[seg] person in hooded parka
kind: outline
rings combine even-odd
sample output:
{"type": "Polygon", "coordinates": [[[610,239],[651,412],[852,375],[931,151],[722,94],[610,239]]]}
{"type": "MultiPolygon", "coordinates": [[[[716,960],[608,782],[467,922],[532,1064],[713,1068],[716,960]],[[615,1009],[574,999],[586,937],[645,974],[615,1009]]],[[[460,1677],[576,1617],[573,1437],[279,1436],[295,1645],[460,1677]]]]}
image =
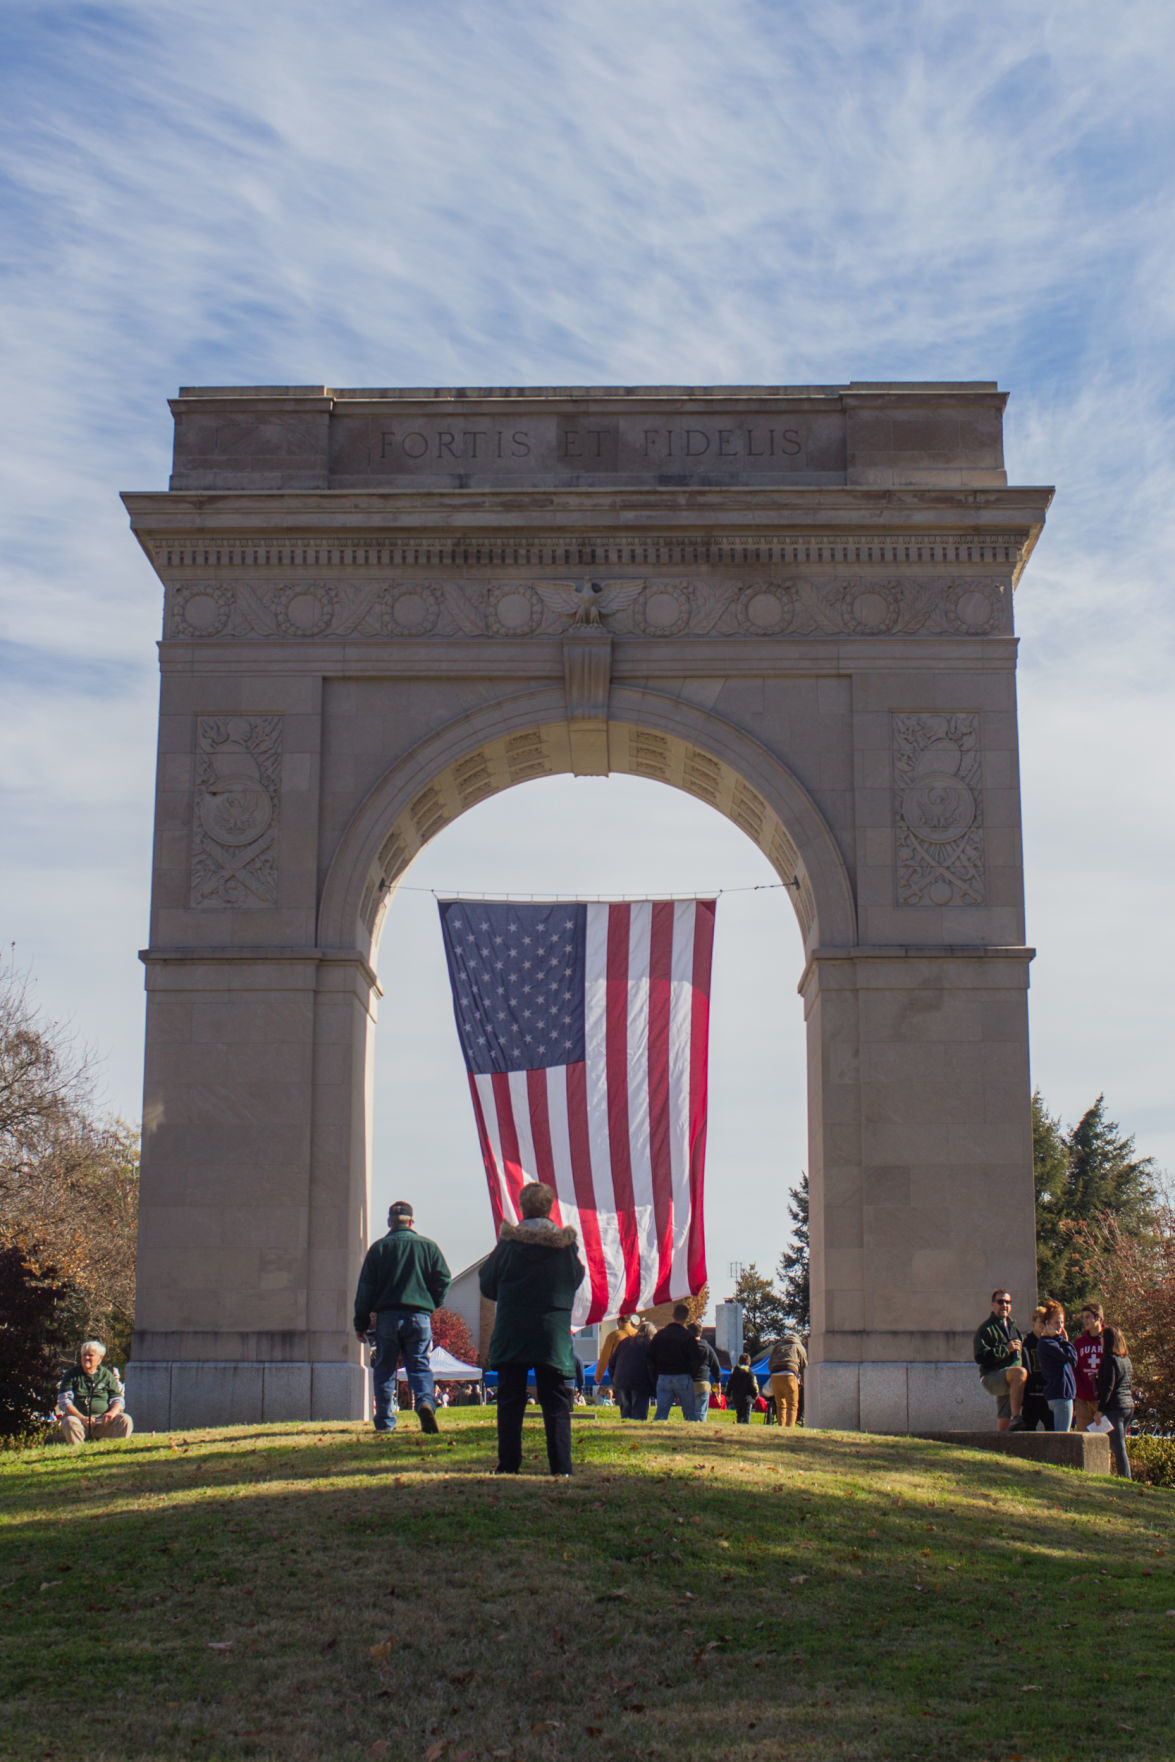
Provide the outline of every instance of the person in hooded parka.
{"type": "Polygon", "coordinates": [[[479,1271],[480,1292],[498,1305],[488,1354],[491,1368],[498,1373],[497,1424],[499,1474],[517,1474],[521,1468],[523,1423],[529,1369],[534,1368],[536,1390],[544,1419],[550,1475],[564,1479],[572,1474],[570,1416],[575,1378],[570,1314],[575,1294],[585,1275],[574,1227],[555,1225],[549,1217],[556,1197],[551,1186],[537,1181],[523,1187],[519,1195],[520,1223],[502,1222],[497,1245],[479,1271]]]}

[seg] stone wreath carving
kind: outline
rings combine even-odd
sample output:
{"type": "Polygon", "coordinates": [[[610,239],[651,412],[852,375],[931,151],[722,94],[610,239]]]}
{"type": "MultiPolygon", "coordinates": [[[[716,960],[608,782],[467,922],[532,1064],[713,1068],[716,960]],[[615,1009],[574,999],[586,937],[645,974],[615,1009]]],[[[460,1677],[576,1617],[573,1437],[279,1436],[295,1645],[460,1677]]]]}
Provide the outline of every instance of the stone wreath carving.
{"type": "Polygon", "coordinates": [[[172,605],[174,634],[195,638],[217,637],[226,629],[233,609],[234,599],[230,589],[218,583],[194,583],[182,585],[175,590],[172,605]]]}
{"type": "Polygon", "coordinates": [[[990,577],[953,578],[846,576],[829,571],[824,575],[743,577],[591,579],[583,573],[563,580],[478,580],[469,576],[392,581],[348,580],[275,584],[253,581],[184,583],[169,589],[164,631],[172,639],[205,640],[221,636],[250,639],[481,637],[508,639],[560,636],[570,626],[601,625],[616,636],[868,637],[921,636],[981,637],[1012,632],[1011,582],[990,577]]]}
{"type": "Polygon", "coordinates": [[[422,636],[431,634],[437,626],[441,611],[441,594],[437,587],[427,582],[383,588],[379,595],[379,610],[381,625],[385,634],[392,636],[422,636]]]}
{"type": "Polygon", "coordinates": [[[752,583],[740,590],[735,605],[735,617],[739,628],[744,634],[764,636],[786,634],[794,625],[796,614],[796,591],[793,583],[770,584],[752,583]]]}
{"type": "Polygon", "coordinates": [[[329,630],[334,619],[337,595],[333,587],[322,583],[291,584],[279,589],[274,599],[274,616],[277,627],[283,635],[303,638],[320,636],[329,630]]]}
{"type": "Polygon", "coordinates": [[[276,848],[281,766],[281,717],[200,717],[197,723],[195,799],[190,903],[194,907],[245,908],[277,904],[276,848]]]}
{"type": "Polygon", "coordinates": [[[951,715],[896,714],[893,719],[897,841],[897,902],[909,906],[981,905],[985,897],[981,770],[978,713],[970,712],[951,715]]]}
{"type": "Polygon", "coordinates": [[[485,624],[489,634],[501,637],[524,637],[535,633],[543,621],[544,606],[541,598],[534,588],[525,583],[495,583],[485,593],[485,624]]]}

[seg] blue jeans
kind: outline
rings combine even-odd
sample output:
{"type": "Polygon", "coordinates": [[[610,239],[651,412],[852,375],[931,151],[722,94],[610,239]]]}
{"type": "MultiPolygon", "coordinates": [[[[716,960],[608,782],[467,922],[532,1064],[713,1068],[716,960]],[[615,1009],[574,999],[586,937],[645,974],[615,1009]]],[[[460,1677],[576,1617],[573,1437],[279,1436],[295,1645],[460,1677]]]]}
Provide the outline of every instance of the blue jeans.
{"type": "Polygon", "coordinates": [[[1111,1412],[1105,1416],[1111,1420],[1114,1430],[1108,1435],[1116,1472],[1125,1479],[1132,1479],[1131,1469],[1126,1441],[1126,1432],[1132,1420],[1132,1413],[1111,1412]]]}
{"type": "Polygon", "coordinates": [[[1067,1433],[1071,1430],[1073,1415],[1073,1399],[1049,1399],[1048,1405],[1053,1417],[1053,1425],[1054,1433],[1067,1433]]]}
{"type": "Polygon", "coordinates": [[[429,1361],[432,1340],[430,1316],[426,1313],[397,1309],[378,1311],[376,1318],[376,1353],[372,1369],[375,1403],[374,1426],[377,1431],[390,1432],[395,1428],[397,1366],[402,1355],[415,1407],[435,1405],[434,1380],[429,1361]]]}
{"type": "Polygon", "coordinates": [[[686,1374],[665,1375],[661,1374],[657,1379],[655,1422],[666,1420],[675,1402],[680,1405],[684,1420],[691,1422],[697,1422],[697,1397],[694,1390],[692,1377],[686,1374]]]}
{"type": "Polygon", "coordinates": [[[696,1420],[701,1423],[706,1423],[708,1420],[711,1386],[708,1382],[703,1384],[699,1387],[695,1384],[696,1409],[695,1414],[696,1420]]]}

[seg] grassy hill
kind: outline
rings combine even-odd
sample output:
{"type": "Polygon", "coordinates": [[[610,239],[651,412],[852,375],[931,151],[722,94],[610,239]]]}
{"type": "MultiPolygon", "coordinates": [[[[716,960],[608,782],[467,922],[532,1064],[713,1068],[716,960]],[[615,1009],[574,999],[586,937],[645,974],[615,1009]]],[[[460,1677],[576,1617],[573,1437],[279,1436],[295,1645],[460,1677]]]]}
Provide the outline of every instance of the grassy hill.
{"type": "Polygon", "coordinates": [[[1152,1761],[1175,1754],[1175,1494],[911,1440],[731,1426],[622,1426],[592,1412],[575,1418],[576,1477],[566,1484],[545,1478],[539,1423],[528,1424],[524,1476],[494,1480],[492,1415],[470,1408],[443,1414],[440,1439],[423,1439],[409,1418],[390,1439],[347,1425],[245,1427],[68,1450],[57,1446],[0,1457],[0,1751],[11,1762],[256,1758],[261,1762],[579,1762],[892,1758],[1152,1761]]]}

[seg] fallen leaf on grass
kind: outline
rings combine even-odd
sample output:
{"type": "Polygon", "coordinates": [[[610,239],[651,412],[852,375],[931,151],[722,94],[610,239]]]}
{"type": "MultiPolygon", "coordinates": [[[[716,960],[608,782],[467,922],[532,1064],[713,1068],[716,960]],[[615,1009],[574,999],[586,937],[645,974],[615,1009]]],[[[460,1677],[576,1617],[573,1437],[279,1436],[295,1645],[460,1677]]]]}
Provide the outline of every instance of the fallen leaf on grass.
{"type": "Polygon", "coordinates": [[[42,1592],[52,1588],[56,1588],[62,1581],[58,1580],[55,1581],[45,1581],[40,1584],[39,1589],[42,1592]]]}
{"type": "Polygon", "coordinates": [[[439,1762],[441,1758],[449,1748],[448,1740],[440,1740],[429,1747],[425,1754],[425,1762],[439,1762]]]}
{"type": "Polygon", "coordinates": [[[544,1720],[532,1724],[530,1728],[532,1734],[541,1734],[555,1731],[560,1728],[561,1722],[549,1720],[544,1720]]]}
{"type": "Polygon", "coordinates": [[[369,1647],[369,1656],[374,1660],[381,1661],[389,1657],[393,1647],[393,1642],[389,1639],[369,1647]]]}
{"type": "Polygon", "coordinates": [[[366,1756],[376,1762],[388,1754],[388,1744],[386,1740],[381,1739],[376,1741],[367,1749],[366,1756]]]}
{"type": "Polygon", "coordinates": [[[810,1575],[802,1574],[792,1576],[789,1580],[790,1583],[795,1584],[801,1584],[808,1581],[807,1580],[810,1575]]]}
{"type": "Polygon", "coordinates": [[[603,1728],[589,1725],[584,1727],[585,1734],[591,1737],[597,1737],[602,1736],[603,1728]]]}

